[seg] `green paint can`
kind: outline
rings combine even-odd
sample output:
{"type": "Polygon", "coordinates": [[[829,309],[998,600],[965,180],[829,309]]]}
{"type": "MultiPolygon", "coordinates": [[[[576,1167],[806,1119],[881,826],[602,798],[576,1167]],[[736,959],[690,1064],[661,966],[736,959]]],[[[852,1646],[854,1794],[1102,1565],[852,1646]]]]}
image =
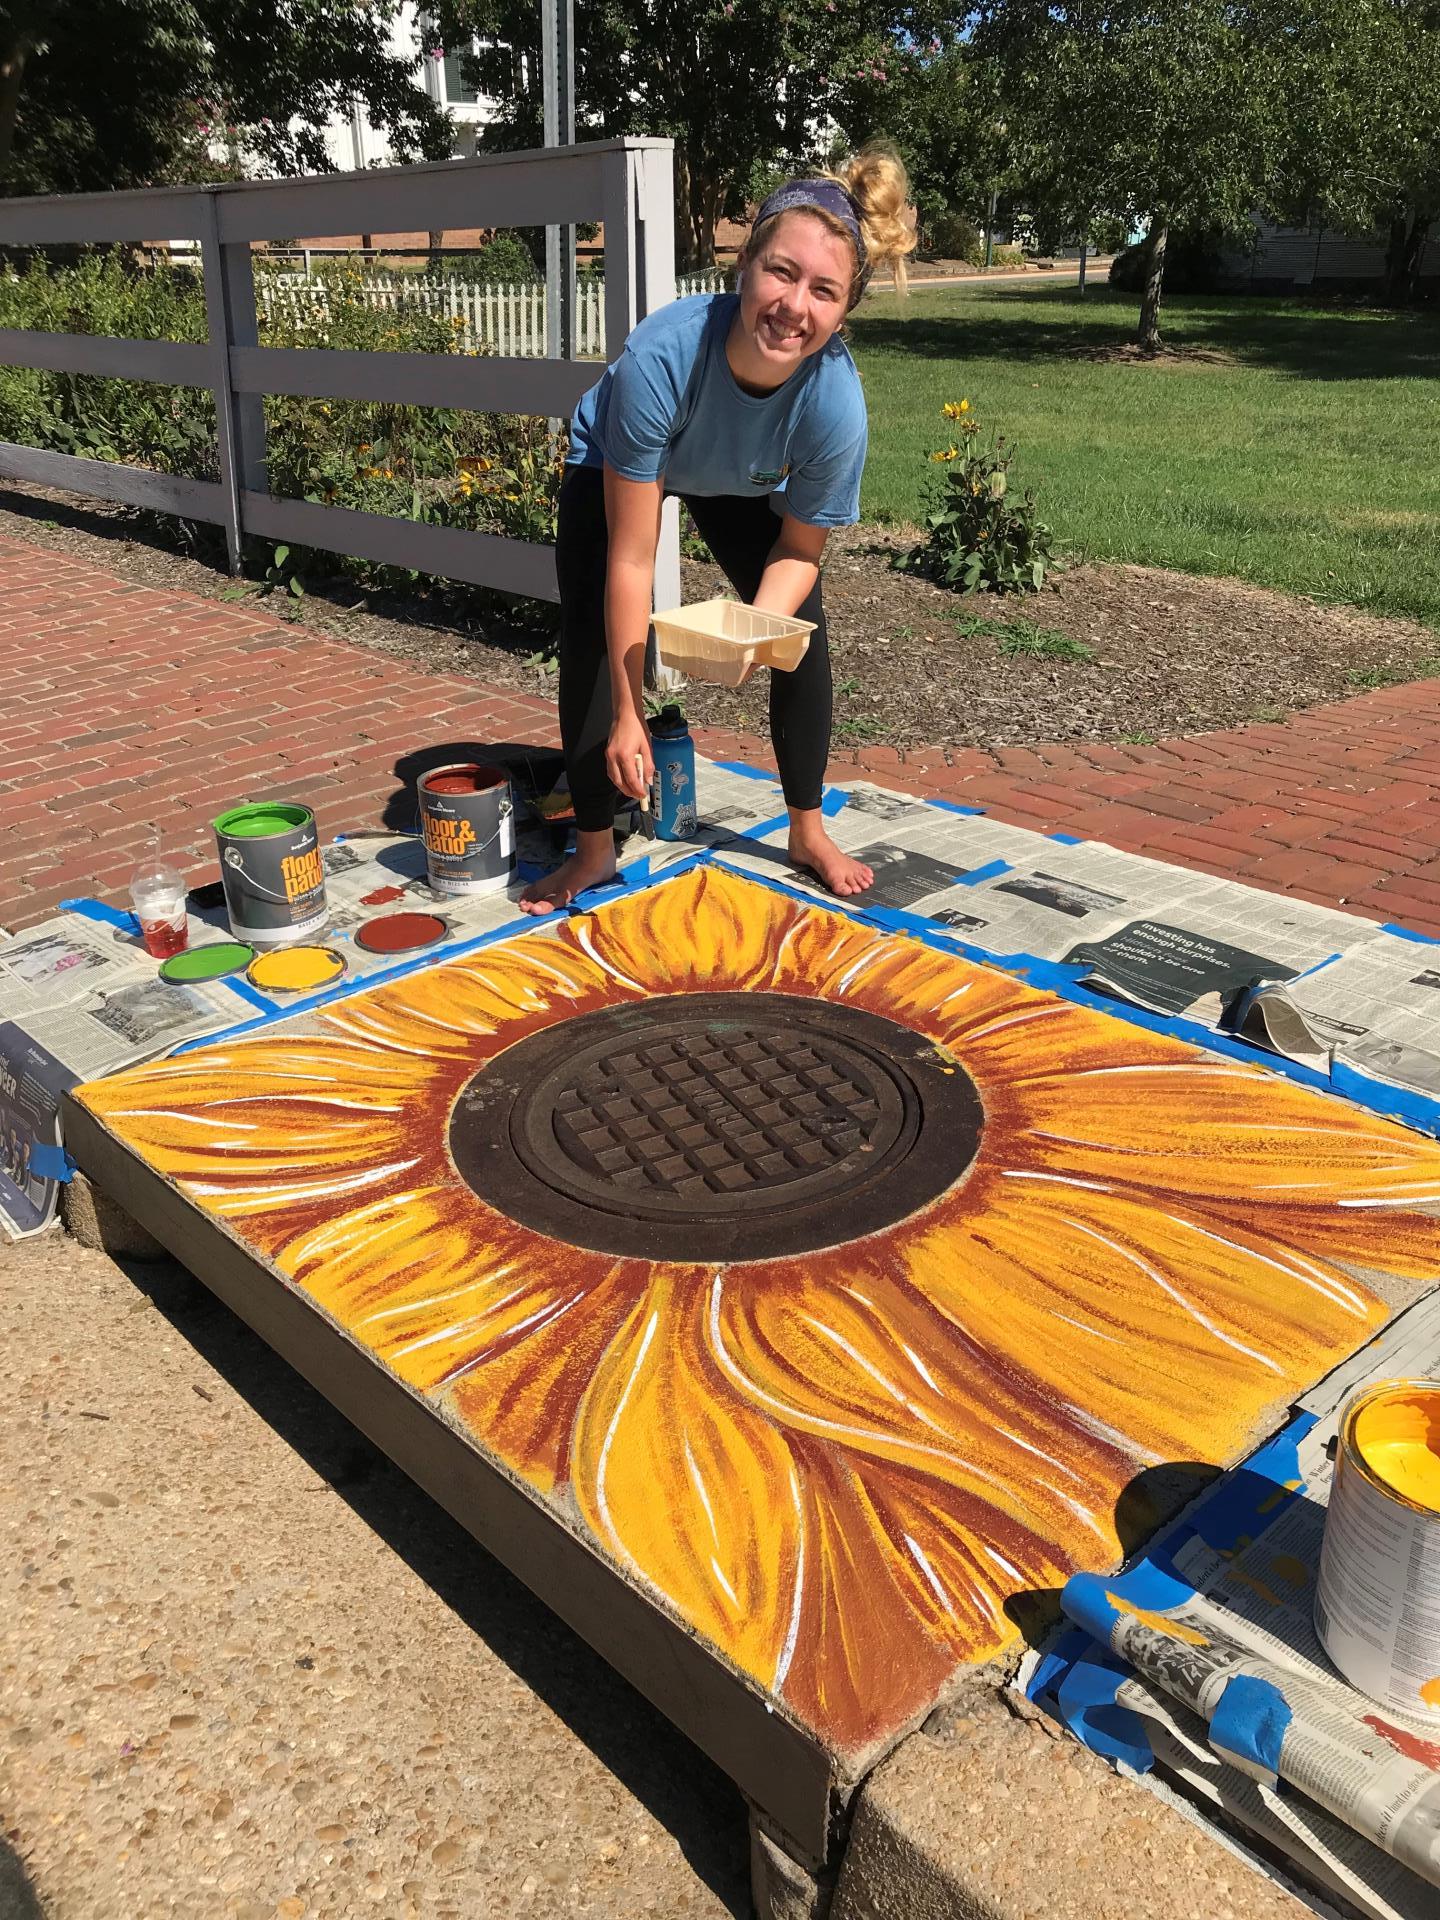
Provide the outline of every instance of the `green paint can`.
{"type": "Polygon", "coordinates": [[[228,919],[236,937],[260,949],[312,939],[328,922],[324,872],[313,811],[300,803],[262,801],[233,808],[214,820],[228,919]]]}

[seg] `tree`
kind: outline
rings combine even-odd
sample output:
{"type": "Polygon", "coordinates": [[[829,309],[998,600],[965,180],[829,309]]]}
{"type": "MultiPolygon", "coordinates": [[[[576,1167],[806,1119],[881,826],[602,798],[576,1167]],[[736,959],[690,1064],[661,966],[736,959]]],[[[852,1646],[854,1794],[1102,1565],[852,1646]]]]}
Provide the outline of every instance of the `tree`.
{"type": "MultiPolygon", "coordinates": [[[[833,106],[844,97],[862,57],[883,84],[891,60],[937,36],[944,11],[935,0],[689,0],[575,0],[577,136],[596,139],[634,133],[675,138],[676,243],[682,265],[712,264],[714,223],[721,216],[737,217],[776,165],[815,157],[833,106]]],[[[467,75],[498,103],[499,119],[481,133],[481,145],[491,150],[541,145],[542,107],[539,9],[532,0],[441,0],[433,9],[441,47],[465,50],[478,37],[479,51],[464,55],[467,75]]]]}
{"type": "Polygon", "coordinates": [[[1309,0],[1297,19],[1288,66],[1291,84],[1293,144],[1284,157],[1273,203],[1289,221],[1311,220],[1350,231],[1381,231],[1387,236],[1387,294],[1398,305],[1416,297],[1418,272],[1428,239],[1440,215],[1440,0],[1309,0]]]}
{"type": "Polygon", "coordinates": [[[893,140],[905,161],[922,228],[946,213],[965,213],[979,225],[987,216],[991,195],[1011,185],[1005,126],[997,68],[951,32],[924,42],[893,50],[882,66],[863,55],[840,67],[829,113],[852,147],[877,134],[893,140]]]}
{"type": "Polygon", "coordinates": [[[216,177],[210,142],[227,137],[259,167],[278,173],[329,169],[322,132],[328,119],[360,99],[399,157],[440,157],[450,151],[449,125],[420,82],[416,61],[388,50],[402,0],[12,0],[0,17],[0,192],[65,192],[216,177]]]}
{"type": "Polygon", "coordinates": [[[1144,351],[1157,352],[1166,242],[1174,226],[1241,230],[1266,196],[1291,137],[1286,62],[1291,6],[1284,0],[992,0],[978,39],[1001,62],[1007,114],[1026,178],[1041,182],[1051,208],[1064,206],[1080,231],[1100,211],[1148,223],[1146,266],[1137,339],[1144,351]]]}

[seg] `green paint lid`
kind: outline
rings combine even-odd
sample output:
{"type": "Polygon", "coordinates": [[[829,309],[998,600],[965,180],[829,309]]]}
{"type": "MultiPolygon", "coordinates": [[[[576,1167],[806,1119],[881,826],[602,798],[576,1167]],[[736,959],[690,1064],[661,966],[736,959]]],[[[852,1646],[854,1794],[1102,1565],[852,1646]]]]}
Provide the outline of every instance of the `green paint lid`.
{"type": "Polygon", "coordinates": [[[289,833],[308,824],[313,817],[309,809],[297,804],[261,802],[235,808],[219,816],[213,823],[215,832],[229,838],[251,838],[270,837],[289,833]]]}
{"type": "Polygon", "coordinates": [[[182,951],[163,962],[159,969],[159,977],[170,984],[184,984],[216,979],[241,971],[255,958],[255,949],[248,944],[231,941],[210,943],[182,951]]]}

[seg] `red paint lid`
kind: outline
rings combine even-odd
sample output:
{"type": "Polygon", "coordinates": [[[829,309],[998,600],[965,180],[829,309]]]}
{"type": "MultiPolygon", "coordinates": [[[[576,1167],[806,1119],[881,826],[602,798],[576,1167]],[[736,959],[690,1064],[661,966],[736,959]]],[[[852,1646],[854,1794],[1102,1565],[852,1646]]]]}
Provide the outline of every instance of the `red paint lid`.
{"type": "Polygon", "coordinates": [[[438,915],[420,912],[406,912],[378,916],[362,923],[356,930],[354,937],[357,945],[369,952],[397,954],[425,947],[444,938],[448,930],[447,922],[438,915]]]}

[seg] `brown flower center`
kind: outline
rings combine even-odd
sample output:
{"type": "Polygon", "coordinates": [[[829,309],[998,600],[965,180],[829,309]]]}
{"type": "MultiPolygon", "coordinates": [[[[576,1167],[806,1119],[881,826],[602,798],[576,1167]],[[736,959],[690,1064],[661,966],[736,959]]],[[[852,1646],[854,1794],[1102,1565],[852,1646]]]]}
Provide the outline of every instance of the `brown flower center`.
{"type": "Polygon", "coordinates": [[[843,1005],[781,994],[674,995],[591,1013],[522,1040],[498,1056],[464,1086],[452,1115],[448,1145],[459,1174],[482,1198],[508,1216],[573,1246],[669,1261],[742,1261],[787,1256],[863,1237],[906,1217],[961,1179],[974,1160],[984,1117],[974,1084],[956,1063],[911,1029],[843,1005]]]}

